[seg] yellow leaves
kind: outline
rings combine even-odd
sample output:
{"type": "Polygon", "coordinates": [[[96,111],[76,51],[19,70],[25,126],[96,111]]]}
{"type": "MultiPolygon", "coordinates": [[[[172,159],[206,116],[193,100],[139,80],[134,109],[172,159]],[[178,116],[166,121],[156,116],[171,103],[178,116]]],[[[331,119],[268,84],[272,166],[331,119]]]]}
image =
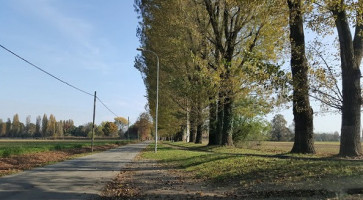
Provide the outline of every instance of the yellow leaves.
{"type": "Polygon", "coordinates": [[[119,124],[127,125],[128,121],[126,118],[122,117],[115,117],[114,119],[116,123],[121,123],[119,124]]]}
{"type": "Polygon", "coordinates": [[[321,81],[324,82],[328,81],[326,79],[326,70],[322,68],[319,68],[315,70],[310,70],[311,74],[313,75],[321,81]]]}

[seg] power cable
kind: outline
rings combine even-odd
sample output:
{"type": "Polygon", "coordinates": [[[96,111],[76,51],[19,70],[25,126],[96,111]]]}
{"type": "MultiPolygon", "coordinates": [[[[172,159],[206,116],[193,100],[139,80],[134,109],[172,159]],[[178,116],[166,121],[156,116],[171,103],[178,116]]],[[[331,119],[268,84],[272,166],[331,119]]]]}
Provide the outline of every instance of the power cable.
{"type": "Polygon", "coordinates": [[[92,96],[94,95],[81,89],[65,81],[46,71],[40,67],[34,64],[22,57],[0,44],[0,47],[17,57],[25,62],[39,70],[48,75],[65,84],[79,91],[88,95],[92,96]]]}
{"type": "MultiPolygon", "coordinates": [[[[15,53],[7,48],[0,44],[0,47],[12,54],[18,58],[22,60],[32,66],[46,74],[59,81],[83,93],[91,96],[94,97],[94,95],[71,84],[65,81],[50,73],[40,67],[36,65],[24,58],[15,53]]],[[[117,115],[102,102],[100,98],[96,96],[96,97],[105,108],[110,112],[117,117],[119,116],[117,115]]]]}
{"type": "Polygon", "coordinates": [[[116,114],[111,110],[102,102],[100,98],[96,96],[96,97],[103,106],[110,112],[117,117],[119,116],[116,114]]]}

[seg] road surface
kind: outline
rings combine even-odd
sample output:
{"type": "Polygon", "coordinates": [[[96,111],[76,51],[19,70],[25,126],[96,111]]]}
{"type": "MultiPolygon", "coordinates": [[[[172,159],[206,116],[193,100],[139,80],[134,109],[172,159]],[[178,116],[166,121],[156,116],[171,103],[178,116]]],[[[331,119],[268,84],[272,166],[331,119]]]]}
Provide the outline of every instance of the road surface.
{"type": "Polygon", "coordinates": [[[131,144],[107,151],[75,159],[62,162],[44,167],[39,168],[0,178],[0,199],[3,200],[42,199],[60,199],[64,200],[77,199],[91,199],[96,198],[108,181],[112,180],[126,164],[130,163],[135,156],[144,148],[147,146],[147,143],[141,143],[137,144],[131,144]]]}

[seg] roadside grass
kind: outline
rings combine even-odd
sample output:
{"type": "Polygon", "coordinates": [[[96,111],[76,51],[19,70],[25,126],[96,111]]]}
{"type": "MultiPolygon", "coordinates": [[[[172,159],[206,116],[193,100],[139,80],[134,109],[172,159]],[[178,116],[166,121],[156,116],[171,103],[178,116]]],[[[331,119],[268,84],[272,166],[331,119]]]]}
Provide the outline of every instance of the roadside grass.
{"type": "Polygon", "coordinates": [[[134,143],[137,141],[115,140],[99,140],[94,142],[94,151],[91,152],[90,141],[64,140],[55,141],[43,140],[0,140],[0,177],[20,172],[21,171],[56,163],[62,161],[84,156],[114,148],[118,146],[130,143],[134,143]]]}
{"type": "Polygon", "coordinates": [[[186,173],[190,173],[197,178],[201,178],[222,185],[228,183],[252,187],[261,183],[277,185],[284,185],[297,182],[306,181],[316,184],[322,180],[328,180],[340,178],[363,177],[363,160],[350,160],[332,157],[336,153],[339,147],[339,143],[315,143],[319,154],[315,155],[309,155],[291,154],[287,153],[292,148],[292,143],[280,143],[266,142],[256,147],[252,147],[248,149],[224,147],[210,147],[203,145],[197,145],[190,143],[185,143],[177,142],[175,143],[165,142],[159,145],[158,153],[154,154],[152,145],[141,155],[145,158],[158,160],[167,166],[180,169],[186,173]]]}
{"type": "MultiPolygon", "coordinates": [[[[91,141],[63,140],[54,140],[50,141],[44,140],[45,141],[33,140],[27,140],[23,141],[13,140],[0,140],[0,157],[9,157],[15,155],[21,155],[25,154],[42,152],[53,151],[60,151],[69,149],[73,149],[86,148],[91,146],[91,141]]],[[[114,141],[116,140],[99,140],[101,141],[94,140],[94,146],[99,146],[111,144],[115,144],[120,145],[128,143],[128,141],[120,140],[114,141]]]]}

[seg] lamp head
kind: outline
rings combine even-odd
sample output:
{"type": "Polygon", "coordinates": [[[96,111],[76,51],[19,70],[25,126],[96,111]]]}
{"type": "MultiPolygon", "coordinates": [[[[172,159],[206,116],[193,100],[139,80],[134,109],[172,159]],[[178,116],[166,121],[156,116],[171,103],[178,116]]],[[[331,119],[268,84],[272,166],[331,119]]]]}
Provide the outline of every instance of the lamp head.
{"type": "Polygon", "coordinates": [[[144,51],[144,48],[137,48],[136,50],[140,51],[144,51]]]}

